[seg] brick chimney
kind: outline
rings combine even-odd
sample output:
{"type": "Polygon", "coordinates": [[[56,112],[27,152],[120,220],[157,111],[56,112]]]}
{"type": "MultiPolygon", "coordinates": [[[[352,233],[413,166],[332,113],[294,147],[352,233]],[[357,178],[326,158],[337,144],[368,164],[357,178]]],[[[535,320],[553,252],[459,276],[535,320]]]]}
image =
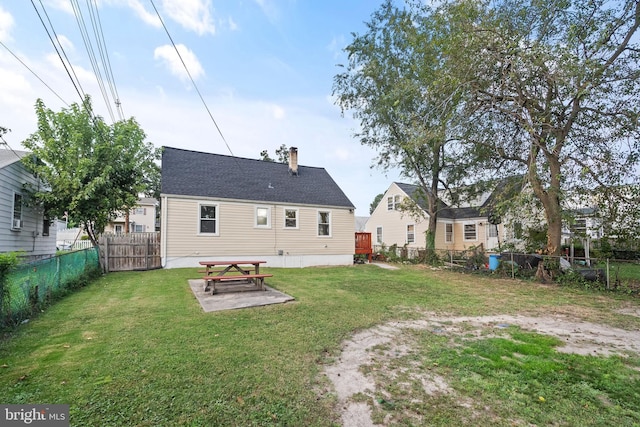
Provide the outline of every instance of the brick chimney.
{"type": "Polygon", "coordinates": [[[298,151],[297,147],[290,147],[289,152],[289,172],[293,175],[298,175],[298,151]]]}

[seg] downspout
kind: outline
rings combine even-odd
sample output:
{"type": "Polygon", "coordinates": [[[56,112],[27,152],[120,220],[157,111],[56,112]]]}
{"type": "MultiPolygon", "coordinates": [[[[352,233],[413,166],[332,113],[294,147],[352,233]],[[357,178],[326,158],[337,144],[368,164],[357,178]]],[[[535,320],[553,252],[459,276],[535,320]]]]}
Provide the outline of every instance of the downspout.
{"type": "Polygon", "coordinates": [[[161,237],[161,267],[164,268],[166,267],[167,259],[167,236],[166,238],[167,230],[167,223],[168,205],[166,196],[162,196],[161,201],[160,210],[161,208],[161,225],[160,229],[161,237]]]}

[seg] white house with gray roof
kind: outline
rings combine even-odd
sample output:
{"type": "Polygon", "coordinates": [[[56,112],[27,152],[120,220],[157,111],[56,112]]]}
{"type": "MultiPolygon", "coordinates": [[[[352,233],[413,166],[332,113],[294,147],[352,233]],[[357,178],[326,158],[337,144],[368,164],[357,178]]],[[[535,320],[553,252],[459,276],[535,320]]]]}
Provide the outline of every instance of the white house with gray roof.
{"type": "Polygon", "coordinates": [[[50,227],[49,221],[41,210],[29,206],[24,188],[25,184],[37,186],[38,181],[26,168],[21,161],[22,157],[27,156],[29,152],[14,150],[0,149],[0,252],[17,252],[27,260],[32,260],[50,257],[56,254],[56,232],[55,227],[50,227]]]}
{"type": "Polygon", "coordinates": [[[265,260],[268,267],[302,267],[324,265],[352,265],[354,252],[355,207],[323,167],[299,166],[297,148],[291,147],[288,164],[164,147],[162,157],[161,212],[161,255],[164,268],[199,266],[198,262],[204,260],[265,260]]]}

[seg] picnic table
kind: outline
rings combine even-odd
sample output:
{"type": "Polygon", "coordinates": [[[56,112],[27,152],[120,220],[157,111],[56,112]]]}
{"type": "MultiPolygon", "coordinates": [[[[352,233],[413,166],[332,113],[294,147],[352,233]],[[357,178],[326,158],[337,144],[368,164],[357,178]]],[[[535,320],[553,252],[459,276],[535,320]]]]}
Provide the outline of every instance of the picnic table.
{"type": "Polygon", "coordinates": [[[205,266],[205,270],[199,272],[206,273],[202,278],[205,282],[205,292],[211,290],[214,295],[216,292],[216,283],[223,284],[251,284],[255,286],[245,290],[265,290],[264,285],[264,278],[274,276],[271,274],[264,274],[260,273],[260,265],[266,263],[266,261],[225,261],[217,260],[215,261],[200,261],[199,264],[205,266]]]}

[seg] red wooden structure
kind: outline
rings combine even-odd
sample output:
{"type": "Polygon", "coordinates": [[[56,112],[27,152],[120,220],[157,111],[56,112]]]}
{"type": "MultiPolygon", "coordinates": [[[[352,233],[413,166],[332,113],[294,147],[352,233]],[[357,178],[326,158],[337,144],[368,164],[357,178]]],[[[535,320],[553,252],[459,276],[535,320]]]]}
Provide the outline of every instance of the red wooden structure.
{"type": "Polygon", "coordinates": [[[369,263],[373,262],[372,261],[372,254],[371,233],[363,232],[355,232],[355,255],[362,254],[367,254],[369,263]]]}

